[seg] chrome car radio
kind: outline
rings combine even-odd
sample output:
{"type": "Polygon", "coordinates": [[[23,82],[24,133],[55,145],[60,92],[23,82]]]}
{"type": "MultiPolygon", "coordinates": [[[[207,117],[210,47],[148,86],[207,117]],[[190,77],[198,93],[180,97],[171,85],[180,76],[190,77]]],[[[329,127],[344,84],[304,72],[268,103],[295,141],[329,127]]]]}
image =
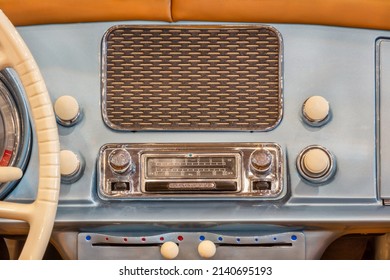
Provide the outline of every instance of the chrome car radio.
{"type": "Polygon", "coordinates": [[[104,199],[120,199],[166,197],[251,197],[267,199],[277,199],[282,197],[286,192],[283,181],[284,175],[283,154],[280,146],[274,143],[205,144],[107,144],[102,147],[99,154],[98,172],[99,184],[99,194],[104,199]]]}

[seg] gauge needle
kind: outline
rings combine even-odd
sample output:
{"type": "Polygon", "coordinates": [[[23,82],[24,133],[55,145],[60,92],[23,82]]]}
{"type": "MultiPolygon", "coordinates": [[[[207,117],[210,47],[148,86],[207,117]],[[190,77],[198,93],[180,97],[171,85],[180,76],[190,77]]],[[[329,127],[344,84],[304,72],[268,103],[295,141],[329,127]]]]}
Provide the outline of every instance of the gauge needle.
{"type": "Polygon", "coordinates": [[[19,168],[15,167],[0,167],[0,183],[3,183],[20,179],[23,175],[23,171],[19,168]]]}

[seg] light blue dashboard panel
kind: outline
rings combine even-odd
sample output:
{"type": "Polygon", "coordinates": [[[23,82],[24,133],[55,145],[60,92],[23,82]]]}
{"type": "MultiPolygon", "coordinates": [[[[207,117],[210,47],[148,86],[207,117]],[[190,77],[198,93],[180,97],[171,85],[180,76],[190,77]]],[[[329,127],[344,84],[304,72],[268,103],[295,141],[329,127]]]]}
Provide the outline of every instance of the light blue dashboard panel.
{"type": "MultiPolygon", "coordinates": [[[[390,224],[390,209],[383,206],[382,201],[378,196],[377,173],[378,164],[376,154],[376,63],[375,54],[377,38],[390,36],[390,32],[370,30],[317,26],[274,24],[283,37],[283,118],[279,126],[268,132],[170,132],[166,131],[126,133],[113,131],[103,124],[100,107],[101,97],[100,58],[102,37],[106,30],[118,22],[19,27],[18,29],[38,63],[53,101],[63,95],[73,95],[82,107],[84,116],[80,123],[71,128],[59,127],[61,148],[81,153],[86,163],[84,174],[79,181],[72,184],[61,184],[60,205],[57,217],[58,224],[64,226],[68,223],[78,226],[87,225],[138,224],[159,224],[168,223],[177,225],[184,223],[194,226],[194,221],[216,226],[231,223],[258,223],[280,225],[297,225],[301,227],[326,223],[344,229],[347,222],[357,225],[369,221],[390,224]],[[272,203],[249,198],[241,198],[215,201],[211,199],[163,200],[112,202],[103,201],[97,196],[96,165],[99,149],[107,143],[180,143],[185,142],[216,142],[222,144],[228,142],[274,142],[280,145],[287,156],[286,167],[287,171],[286,186],[289,191],[284,200],[272,203]],[[296,158],[303,149],[310,145],[321,145],[332,151],[337,161],[337,170],[333,181],[319,186],[311,185],[302,180],[296,170],[296,158]],[[329,101],[332,113],[331,121],[323,127],[315,128],[307,126],[301,119],[301,108],[304,101],[312,95],[321,95],[329,101]]],[[[37,160],[37,147],[33,144],[31,161],[18,187],[8,196],[7,200],[30,201],[35,197],[38,171],[33,162],[37,160]]],[[[119,24],[168,24],[161,22],[142,22],[132,21],[119,24]]],[[[382,186],[381,197],[390,196],[390,188],[382,186]]],[[[172,24],[209,24],[202,22],[182,22],[172,24]]]]}

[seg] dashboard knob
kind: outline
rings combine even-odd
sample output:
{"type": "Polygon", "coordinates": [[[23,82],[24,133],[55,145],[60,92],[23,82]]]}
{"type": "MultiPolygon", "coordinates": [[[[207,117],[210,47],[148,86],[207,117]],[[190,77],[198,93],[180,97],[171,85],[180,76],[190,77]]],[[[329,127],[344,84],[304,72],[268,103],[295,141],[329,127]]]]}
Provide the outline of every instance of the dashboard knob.
{"type": "Polygon", "coordinates": [[[179,253],[179,246],[175,243],[171,241],[167,241],[169,242],[166,242],[161,246],[160,251],[161,255],[166,259],[172,259],[176,258],[179,253]]]}
{"type": "Polygon", "coordinates": [[[335,159],[332,153],[328,150],[323,147],[319,146],[309,146],[302,151],[297,160],[297,165],[299,173],[303,178],[311,182],[316,183],[321,183],[326,181],[333,177],[336,168],[336,164],[335,159]]]}
{"type": "Polygon", "coordinates": [[[64,126],[71,126],[77,123],[81,118],[81,112],[80,107],[77,101],[74,97],[66,95],[59,97],[56,101],[54,105],[54,110],[56,115],[56,119],[58,123],[64,126]]]}
{"type": "Polygon", "coordinates": [[[73,183],[75,182],[81,177],[83,168],[83,162],[80,157],[74,152],[70,150],[61,150],[60,153],[60,164],[61,182],[66,183],[73,183]]]}
{"type": "Polygon", "coordinates": [[[304,103],[302,108],[302,112],[305,120],[308,124],[315,126],[319,126],[324,124],[328,119],[328,117],[330,112],[330,108],[329,103],[324,97],[320,96],[310,96],[304,103]]]}
{"type": "Polygon", "coordinates": [[[258,173],[263,174],[269,171],[272,164],[272,154],[266,149],[263,148],[255,150],[251,155],[250,158],[250,163],[251,169],[254,173],[258,173]]]}
{"type": "Polygon", "coordinates": [[[318,148],[314,148],[306,152],[303,158],[303,164],[304,168],[307,172],[308,173],[313,175],[314,176],[321,176],[329,167],[330,163],[330,159],[328,155],[324,150],[318,148]]]}
{"type": "Polygon", "coordinates": [[[125,173],[133,164],[131,156],[127,150],[122,148],[117,148],[119,149],[115,149],[109,154],[108,159],[109,164],[112,170],[116,173],[125,173]]]}
{"type": "Polygon", "coordinates": [[[199,255],[203,258],[212,258],[216,253],[216,246],[212,241],[208,240],[203,240],[205,241],[200,242],[198,246],[198,251],[199,255]]]}

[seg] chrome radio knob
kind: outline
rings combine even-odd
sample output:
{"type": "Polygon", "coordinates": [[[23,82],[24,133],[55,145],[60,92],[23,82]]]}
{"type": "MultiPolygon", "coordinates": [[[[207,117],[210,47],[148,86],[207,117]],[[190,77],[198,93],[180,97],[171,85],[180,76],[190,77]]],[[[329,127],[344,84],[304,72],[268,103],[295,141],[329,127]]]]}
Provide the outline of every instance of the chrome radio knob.
{"type": "Polygon", "coordinates": [[[216,246],[213,241],[207,240],[203,240],[205,241],[200,242],[198,246],[198,251],[199,255],[203,258],[212,258],[216,253],[216,246]]]}
{"type": "Polygon", "coordinates": [[[108,158],[108,162],[112,170],[116,173],[123,173],[129,170],[133,165],[132,159],[129,153],[126,149],[120,148],[114,150],[109,154],[108,158]]]}
{"type": "Polygon", "coordinates": [[[252,171],[253,172],[259,174],[263,174],[267,173],[270,169],[272,165],[272,161],[273,157],[270,151],[266,150],[268,149],[261,148],[256,150],[251,154],[250,159],[250,167],[252,171]]]}
{"type": "Polygon", "coordinates": [[[315,183],[322,183],[327,181],[332,178],[335,172],[336,168],[336,164],[335,159],[332,153],[323,147],[319,146],[309,146],[303,150],[300,154],[297,159],[297,167],[300,175],[305,179],[310,182],[315,183]]]}

